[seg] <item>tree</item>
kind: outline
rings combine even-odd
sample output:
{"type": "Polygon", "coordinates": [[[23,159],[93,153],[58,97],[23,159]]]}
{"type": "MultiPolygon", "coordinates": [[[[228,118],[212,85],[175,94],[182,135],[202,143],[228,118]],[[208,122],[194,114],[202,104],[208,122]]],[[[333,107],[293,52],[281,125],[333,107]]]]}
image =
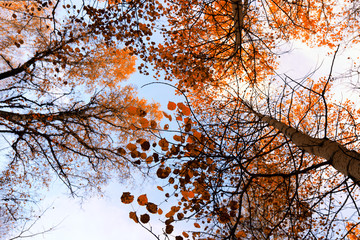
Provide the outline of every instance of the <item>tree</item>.
{"type": "MultiPolygon", "coordinates": [[[[15,209],[22,200],[28,198],[27,191],[14,191],[18,185],[23,190],[36,180],[47,183],[49,173],[55,173],[69,188],[73,195],[85,187],[97,188],[109,178],[108,170],[120,170],[119,175],[130,164],[157,168],[156,174],[161,179],[168,179],[169,185],[174,186],[173,196],[181,199],[165,216],[165,235],[171,235],[174,230],[172,223],[176,220],[195,219],[193,238],[255,238],[266,239],[334,237],[338,231],[342,236],[357,237],[357,224],[355,218],[344,219],[336,217],[351,203],[356,208],[358,174],[355,149],[357,142],[357,113],[349,101],[339,104],[331,103],[328,94],[332,79],[331,75],[313,82],[307,79],[303,82],[283,81],[282,91],[274,92],[258,87],[265,83],[275,84],[277,89],[282,84],[275,83],[277,62],[276,57],[282,50],[278,45],[293,39],[299,39],[313,45],[333,47],[342,42],[357,43],[358,21],[357,1],[344,1],[342,6],[333,1],[287,1],[283,0],[255,1],[170,1],[164,5],[157,1],[110,1],[84,3],[80,6],[73,6],[64,2],[35,2],[28,5],[5,3],[1,20],[5,24],[1,31],[7,34],[2,43],[4,71],[0,75],[4,85],[3,110],[0,114],[4,127],[3,133],[11,133],[14,139],[8,139],[14,154],[8,168],[4,170],[4,185],[12,202],[10,209],[15,209]],[[169,103],[169,110],[177,110],[176,120],[180,123],[180,132],[170,140],[160,136],[157,145],[162,150],[149,156],[151,137],[142,129],[155,128],[160,117],[155,106],[135,98],[131,88],[118,89],[118,80],[126,78],[130,74],[133,63],[130,57],[118,58],[119,54],[124,56],[137,55],[146,62],[139,67],[146,75],[148,64],[153,64],[157,70],[164,71],[168,80],[177,79],[177,89],[188,96],[189,103],[169,103]],[[21,48],[30,41],[36,48],[26,52],[28,59],[15,61],[9,49],[21,48]],[[154,43],[151,36],[157,28],[164,34],[164,43],[154,43]],[[68,15],[61,25],[57,11],[62,3],[68,15]],[[159,26],[156,21],[164,14],[170,26],[159,26]],[[124,147],[119,147],[124,141],[138,139],[124,147]],[[346,199],[340,203],[340,192],[346,192],[346,199]],[[78,94],[78,86],[88,94],[78,94]],[[333,225],[345,221],[343,228],[333,225]],[[10,29],[18,29],[16,37],[10,29]]],[[[148,201],[146,195],[140,195],[137,202],[152,214],[163,214],[158,205],[148,201]]],[[[147,213],[140,215],[131,211],[130,218],[144,226],[151,220],[147,213]]],[[[125,192],[122,197],[123,203],[131,203],[135,197],[125,192]]],[[[17,211],[6,210],[13,219],[17,211]]],[[[189,235],[185,232],[177,240],[189,235]]],[[[163,113],[170,121],[172,116],[163,113]]]]}
{"type": "MultiPolygon", "coordinates": [[[[167,1],[168,5],[164,13],[167,17],[169,26],[163,29],[165,36],[165,42],[155,47],[147,60],[153,62],[160,69],[166,71],[166,78],[170,80],[175,79],[179,81],[177,86],[183,90],[187,88],[195,88],[198,92],[202,87],[205,92],[208,88],[225,87],[236,73],[239,80],[247,82],[259,82],[274,74],[277,68],[277,58],[285,50],[280,47],[287,41],[297,39],[316,46],[327,46],[334,47],[338,44],[343,42],[345,38],[349,39],[355,35],[359,25],[356,16],[357,7],[355,1],[346,1],[340,6],[333,0],[325,1],[307,0],[293,1],[277,0],[263,1],[249,0],[221,1],[217,0],[207,1],[180,1],[167,1]]],[[[356,36],[352,41],[358,42],[356,36]]]]}
{"type": "Polygon", "coordinates": [[[145,156],[129,156],[124,149],[128,142],[140,138],[151,138],[150,128],[154,129],[161,116],[157,105],[136,97],[136,92],[133,87],[122,84],[135,70],[135,58],[122,43],[112,44],[100,32],[81,23],[80,18],[84,19],[84,5],[71,5],[63,1],[0,1],[0,20],[1,24],[0,53],[1,58],[0,67],[1,92],[0,97],[0,131],[3,137],[5,149],[9,150],[0,175],[0,219],[1,235],[5,235],[17,222],[25,221],[34,214],[31,210],[31,203],[38,201],[35,194],[37,189],[47,187],[51,180],[58,178],[66,185],[73,196],[85,196],[93,190],[101,192],[101,188],[114,173],[120,178],[126,178],[132,166],[136,166],[136,158],[145,156]]]}
{"type": "MultiPolygon", "coordinates": [[[[358,183],[356,167],[341,168],[341,165],[358,164],[357,139],[358,112],[351,101],[341,103],[331,100],[332,79],[328,77],[313,81],[307,79],[301,82],[284,79],[282,90],[277,83],[275,90],[266,93],[261,89],[247,88],[252,93],[236,92],[226,95],[211,105],[212,111],[216,110],[216,115],[206,113],[189,116],[189,108],[183,104],[169,104],[169,110],[177,110],[176,119],[182,126],[179,132],[170,139],[162,139],[157,142],[163,151],[158,153],[161,164],[154,162],[158,169],[156,173],[160,179],[169,180],[159,190],[168,192],[164,195],[168,202],[175,203],[163,217],[165,233],[168,238],[173,232],[174,222],[187,221],[194,223],[195,229],[185,232],[176,239],[188,238],[190,232],[197,239],[330,239],[355,236],[358,223],[358,183]]],[[[143,211],[139,209],[137,213],[133,212],[130,216],[145,227],[149,220],[137,220],[136,216],[143,211]]]]}
{"type": "MultiPolygon", "coordinates": [[[[353,2],[345,2],[343,6],[330,7],[331,1],[190,1],[176,1],[168,10],[170,26],[166,31],[165,44],[159,45],[149,57],[158,68],[165,70],[168,79],[174,78],[178,80],[177,88],[189,97],[188,105],[169,103],[169,111],[178,108],[176,119],[182,128],[171,140],[162,138],[157,142],[162,151],[153,156],[159,179],[167,179],[171,187],[165,198],[175,197],[178,201],[164,217],[164,234],[168,237],[174,232],[173,221],[195,220],[193,235],[195,239],[300,239],[311,239],[356,238],[359,213],[357,202],[358,197],[359,167],[357,120],[358,111],[350,101],[338,102],[331,100],[332,66],[329,75],[314,81],[308,78],[300,82],[276,73],[276,39],[286,40],[299,39],[318,46],[325,45],[333,49],[336,55],[335,44],[347,42],[357,43],[358,38],[348,38],[358,30],[357,9],[353,2]],[[348,21],[339,21],[340,11],[344,11],[348,21]],[[260,88],[261,84],[269,84],[280,91],[270,91],[271,87],[260,88]],[[354,214],[349,218],[339,217],[346,215],[349,207],[354,214]],[[250,83],[247,89],[243,86],[250,83]]],[[[145,227],[149,220],[148,213],[139,215],[141,210],[129,214],[133,220],[145,227]]],[[[146,206],[148,212],[162,214],[151,210],[149,204],[138,199],[139,206],[146,206]]],[[[131,193],[126,193],[122,202],[131,203],[131,193]]],[[[188,238],[189,234],[185,232],[175,239],[188,238]]]]}

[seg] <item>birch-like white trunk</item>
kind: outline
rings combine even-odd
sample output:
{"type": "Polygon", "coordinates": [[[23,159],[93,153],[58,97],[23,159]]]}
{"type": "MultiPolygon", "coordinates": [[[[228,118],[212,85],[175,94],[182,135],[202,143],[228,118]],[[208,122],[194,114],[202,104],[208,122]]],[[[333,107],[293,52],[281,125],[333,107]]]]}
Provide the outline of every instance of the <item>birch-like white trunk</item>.
{"type": "Polygon", "coordinates": [[[359,186],[360,180],[360,154],[354,151],[350,151],[342,145],[334,141],[328,139],[324,139],[314,138],[307,135],[296,129],[273,118],[256,113],[256,114],[260,119],[281,132],[291,140],[296,146],[305,151],[316,156],[321,157],[329,161],[330,164],[337,170],[343,174],[352,178],[359,186]]]}

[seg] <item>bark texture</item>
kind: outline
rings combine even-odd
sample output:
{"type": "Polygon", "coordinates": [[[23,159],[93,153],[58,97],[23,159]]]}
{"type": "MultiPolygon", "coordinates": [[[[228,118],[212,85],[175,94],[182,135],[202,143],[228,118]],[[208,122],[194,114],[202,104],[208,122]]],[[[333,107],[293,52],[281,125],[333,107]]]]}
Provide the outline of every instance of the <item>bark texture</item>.
{"type": "Polygon", "coordinates": [[[301,149],[307,152],[316,156],[321,157],[325,159],[337,170],[346,176],[351,177],[359,186],[360,182],[360,154],[354,151],[349,150],[342,145],[334,141],[327,139],[314,138],[307,135],[296,129],[273,118],[259,114],[257,114],[262,120],[281,132],[286,136],[297,146],[301,149]]]}

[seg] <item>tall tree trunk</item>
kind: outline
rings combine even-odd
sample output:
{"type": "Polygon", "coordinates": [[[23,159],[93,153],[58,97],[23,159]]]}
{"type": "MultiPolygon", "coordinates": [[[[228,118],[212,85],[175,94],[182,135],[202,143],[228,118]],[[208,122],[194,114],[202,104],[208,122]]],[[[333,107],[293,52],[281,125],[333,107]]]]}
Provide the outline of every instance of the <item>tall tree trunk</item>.
{"type": "Polygon", "coordinates": [[[235,51],[241,51],[242,39],[242,33],[244,26],[244,18],[247,12],[248,4],[248,0],[242,1],[244,0],[232,0],[232,12],[234,21],[235,35],[235,51]]]}
{"type": "Polygon", "coordinates": [[[334,141],[328,139],[314,138],[294,128],[275,119],[271,117],[260,114],[261,113],[254,112],[260,119],[281,132],[291,140],[296,146],[305,151],[316,156],[321,157],[325,159],[337,170],[342,173],[346,176],[351,177],[359,186],[360,182],[360,154],[354,151],[349,150],[342,145],[334,141]]]}

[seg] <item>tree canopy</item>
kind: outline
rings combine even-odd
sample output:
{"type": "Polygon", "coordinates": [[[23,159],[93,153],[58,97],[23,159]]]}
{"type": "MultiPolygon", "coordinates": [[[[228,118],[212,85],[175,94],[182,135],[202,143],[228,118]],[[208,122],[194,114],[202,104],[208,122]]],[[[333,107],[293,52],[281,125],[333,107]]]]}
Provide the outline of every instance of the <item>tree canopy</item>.
{"type": "MultiPolygon", "coordinates": [[[[131,165],[141,168],[155,169],[156,176],[167,183],[157,187],[158,191],[165,191],[164,200],[175,202],[164,214],[160,204],[149,201],[145,193],[137,197],[138,211],[131,211],[129,217],[153,233],[154,238],[161,238],[151,230],[149,213],[163,216],[165,238],[188,239],[326,239],[359,237],[359,215],[358,201],[360,174],[360,158],[358,146],[358,108],[350,100],[338,101],[332,97],[335,79],[333,69],[337,55],[345,48],[359,45],[359,5],[358,1],[314,0],[190,0],[85,1],[74,5],[67,1],[1,2],[1,74],[2,88],[0,116],[1,130],[11,148],[8,164],[2,176],[2,212],[6,212],[3,222],[17,221],[18,206],[29,197],[28,190],[34,183],[47,184],[52,175],[59,177],[74,196],[84,189],[97,189],[110,178],[112,173],[125,176],[131,165]],[[278,72],[280,56],[287,53],[283,46],[298,40],[312,47],[326,47],[334,60],[323,77],[316,79],[306,76],[300,81],[278,72]],[[158,111],[158,106],[137,98],[132,87],[121,84],[134,70],[136,56],[143,61],[137,69],[148,76],[151,68],[156,71],[153,77],[173,81],[178,93],[186,96],[186,102],[180,103],[169,102],[168,109],[171,113],[158,111]],[[179,127],[164,135],[169,129],[169,124],[160,127],[161,116],[176,121],[179,127]],[[175,222],[189,221],[194,226],[180,234],[175,222]]],[[[120,200],[126,204],[131,204],[136,197],[125,191],[120,200]]]]}
{"type": "MultiPolygon", "coordinates": [[[[188,238],[190,234],[196,239],[329,239],[346,237],[357,238],[358,204],[359,161],[357,123],[358,108],[350,101],[338,102],[332,98],[332,86],[334,81],[333,65],[328,67],[328,73],[318,80],[306,77],[301,81],[279,73],[277,57],[282,54],[281,45],[297,39],[313,47],[326,46],[335,59],[341,45],[354,46],[359,42],[356,33],[358,29],[357,7],[354,1],[337,2],[330,1],[170,1],[165,11],[169,25],[163,28],[164,42],[150,50],[144,59],[154,64],[155,68],[165,72],[165,79],[175,80],[179,92],[187,96],[188,103],[168,103],[169,110],[177,110],[174,117],[181,127],[173,138],[162,138],[157,142],[161,149],[157,175],[161,179],[168,179],[168,184],[158,187],[167,191],[165,198],[176,198],[175,203],[164,216],[164,236],[179,239],[188,238]],[[174,235],[174,222],[189,221],[194,224],[194,229],[186,231],[181,235],[174,235]]],[[[130,213],[130,218],[146,227],[150,216],[140,210],[130,213]]],[[[157,213],[147,207],[146,212],[157,213]]]]}

